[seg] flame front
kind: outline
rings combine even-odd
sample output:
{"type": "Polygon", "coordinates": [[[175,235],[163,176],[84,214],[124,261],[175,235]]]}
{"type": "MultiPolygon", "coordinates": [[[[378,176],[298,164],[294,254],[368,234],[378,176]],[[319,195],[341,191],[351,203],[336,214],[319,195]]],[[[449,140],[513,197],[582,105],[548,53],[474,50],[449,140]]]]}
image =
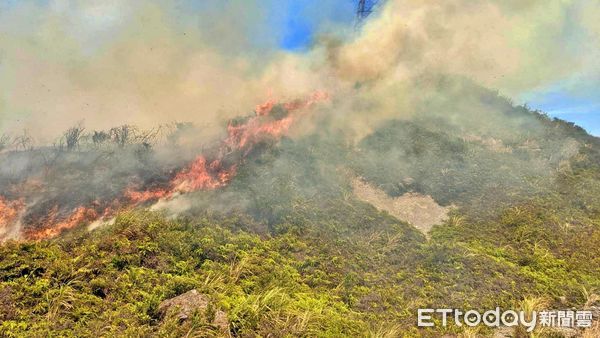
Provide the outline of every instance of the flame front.
{"type": "Polygon", "coordinates": [[[26,234],[28,239],[41,239],[53,237],[61,233],[62,231],[73,228],[85,222],[90,222],[96,220],[99,216],[97,212],[92,208],[81,206],[75,209],[72,214],[62,221],[57,220],[57,208],[52,209],[47,221],[41,230],[31,232],[26,234]]]}
{"type": "Polygon", "coordinates": [[[0,195],[0,236],[10,231],[9,227],[16,222],[19,216],[24,207],[24,204],[22,200],[12,201],[8,201],[0,195]]]}
{"type": "MultiPolygon", "coordinates": [[[[203,155],[197,156],[195,160],[174,174],[172,179],[161,187],[143,188],[137,187],[133,184],[123,191],[120,198],[109,201],[95,201],[89,205],[82,205],[75,208],[69,213],[60,214],[58,204],[48,210],[45,215],[34,220],[32,226],[22,234],[24,238],[37,240],[54,237],[64,231],[88,222],[111,218],[118,212],[143,204],[171,198],[176,194],[188,193],[200,190],[212,190],[226,186],[236,174],[238,166],[255,145],[267,138],[278,140],[287,133],[300,114],[298,112],[307,109],[317,102],[326,100],[330,97],[324,92],[316,92],[307,99],[288,102],[280,104],[272,99],[255,107],[255,115],[240,123],[230,122],[227,126],[227,136],[219,145],[214,155],[210,159],[203,155]],[[226,156],[236,152],[235,162],[226,156]],[[280,111],[275,111],[277,107],[281,107],[280,111]]],[[[7,228],[16,222],[25,207],[23,199],[8,201],[0,195],[0,239],[7,228]]]]}

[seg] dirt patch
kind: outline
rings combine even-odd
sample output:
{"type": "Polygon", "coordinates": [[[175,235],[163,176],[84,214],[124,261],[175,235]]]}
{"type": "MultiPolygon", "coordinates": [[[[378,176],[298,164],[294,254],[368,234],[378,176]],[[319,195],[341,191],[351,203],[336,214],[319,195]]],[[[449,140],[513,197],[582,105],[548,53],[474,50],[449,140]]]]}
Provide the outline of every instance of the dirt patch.
{"type": "Polygon", "coordinates": [[[388,212],[391,215],[401,220],[409,223],[422,232],[427,235],[434,224],[440,224],[446,217],[451,207],[443,207],[436,203],[431,196],[414,193],[407,193],[399,197],[393,198],[388,195],[383,191],[365,182],[358,178],[352,179],[352,184],[355,196],[361,200],[370,203],[378,209],[388,212]]]}

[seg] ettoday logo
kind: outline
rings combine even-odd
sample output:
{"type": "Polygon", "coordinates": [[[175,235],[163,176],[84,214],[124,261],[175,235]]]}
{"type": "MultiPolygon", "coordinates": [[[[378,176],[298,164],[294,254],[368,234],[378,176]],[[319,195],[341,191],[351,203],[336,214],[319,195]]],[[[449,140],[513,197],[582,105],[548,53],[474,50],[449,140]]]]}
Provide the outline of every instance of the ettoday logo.
{"type": "Polygon", "coordinates": [[[489,310],[482,313],[476,310],[469,310],[464,312],[458,309],[418,309],[417,325],[420,327],[434,327],[436,323],[435,319],[441,319],[441,325],[445,327],[452,320],[456,326],[467,326],[474,327],[482,324],[491,327],[509,327],[522,326],[526,328],[527,332],[531,332],[535,329],[537,325],[548,327],[590,327],[592,322],[592,313],[589,311],[575,311],[571,310],[563,311],[534,311],[530,312],[509,310],[503,311],[498,307],[493,310],[489,310]]]}

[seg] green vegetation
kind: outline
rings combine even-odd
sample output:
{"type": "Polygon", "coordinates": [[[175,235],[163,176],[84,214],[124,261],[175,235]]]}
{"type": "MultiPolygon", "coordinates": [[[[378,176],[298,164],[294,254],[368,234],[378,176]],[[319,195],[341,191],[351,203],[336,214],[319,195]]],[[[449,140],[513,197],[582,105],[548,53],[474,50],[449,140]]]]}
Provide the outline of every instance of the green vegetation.
{"type": "Polygon", "coordinates": [[[445,224],[435,228],[429,241],[416,231],[367,205],[350,201],[339,201],[320,207],[309,203],[299,206],[288,222],[278,224],[272,235],[260,235],[238,229],[258,229],[261,225],[243,216],[222,218],[207,216],[193,220],[169,221],[159,214],[136,212],[121,214],[115,225],[90,233],[82,229],[57,240],[34,243],[7,243],[0,248],[0,331],[4,336],[91,335],[160,335],[181,336],[190,332],[202,335],[216,333],[215,328],[199,320],[180,325],[170,320],[160,321],[156,312],[159,302],[194,288],[211,296],[217,306],[228,313],[233,333],[244,336],[275,334],[279,336],[337,336],[419,334],[414,327],[416,308],[424,307],[488,308],[498,306],[514,306],[527,296],[548,297],[558,306],[580,306],[586,302],[583,291],[600,289],[600,218],[589,219],[573,218],[567,225],[551,210],[541,205],[530,204],[508,209],[495,221],[472,223],[456,214],[445,224]]]}

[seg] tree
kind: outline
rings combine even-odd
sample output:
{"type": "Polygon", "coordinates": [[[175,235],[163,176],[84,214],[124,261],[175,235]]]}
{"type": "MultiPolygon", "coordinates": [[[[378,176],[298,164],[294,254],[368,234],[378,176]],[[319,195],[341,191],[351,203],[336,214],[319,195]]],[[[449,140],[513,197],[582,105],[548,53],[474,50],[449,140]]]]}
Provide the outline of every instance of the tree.
{"type": "Polygon", "coordinates": [[[85,129],[83,127],[81,122],[77,125],[66,130],[63,135],[63,138],[66,144],[67,151],[71,151],[78,147],[81,138],[85,129]]]}

